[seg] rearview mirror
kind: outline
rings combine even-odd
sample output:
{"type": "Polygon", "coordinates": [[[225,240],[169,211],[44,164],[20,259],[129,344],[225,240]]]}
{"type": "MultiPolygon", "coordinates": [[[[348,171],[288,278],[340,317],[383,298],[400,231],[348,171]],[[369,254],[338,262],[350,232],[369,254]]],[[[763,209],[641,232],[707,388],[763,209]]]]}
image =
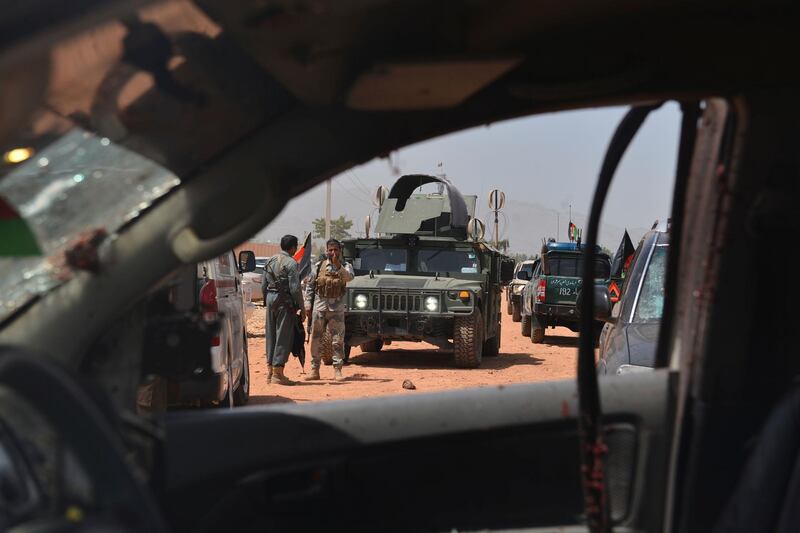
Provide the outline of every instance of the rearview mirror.
{"type": "Polygon", "coordinates": [[[239,265],[239,273],[252,272],[256,269],[256,263],[255,252],[247,250],[245,251],[240,251],[238,259],[239,265]]]}
{"type": "Polygon", "coordinates": [[[516,278],[520,280],[528,281],[532,278],[530,278],[530,273],[524,270],[517,271],[516,278]]]}

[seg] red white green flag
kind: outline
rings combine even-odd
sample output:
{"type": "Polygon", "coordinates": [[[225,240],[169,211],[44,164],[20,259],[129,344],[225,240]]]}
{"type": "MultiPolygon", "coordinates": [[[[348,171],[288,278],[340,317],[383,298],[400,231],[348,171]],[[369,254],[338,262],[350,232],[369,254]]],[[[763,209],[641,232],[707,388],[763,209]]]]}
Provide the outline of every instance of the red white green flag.
{"type": "Polygon", "coordinates": [[[579,231],[576,225],[570,220],[569,222],[568,231],[568,237],[571,242],[572,242],[576,241],[578,237],[579,231]]]}

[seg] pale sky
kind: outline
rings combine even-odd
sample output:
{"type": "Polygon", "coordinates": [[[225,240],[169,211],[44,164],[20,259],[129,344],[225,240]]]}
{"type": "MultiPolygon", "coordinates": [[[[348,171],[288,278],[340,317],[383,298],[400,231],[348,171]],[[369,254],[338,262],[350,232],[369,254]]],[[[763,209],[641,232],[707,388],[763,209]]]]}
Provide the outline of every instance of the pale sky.
{"type": "MultiPolygon", "coordinates": [[[[574,212],[588,214],[600,165],[611,136],[626,109],[617,107],[541,115],[502,122],[441,137],[406,147],[394,153],[392,159],[402,174],[420,173],[437,174],[442,170],[464,194],[478,194],[479,215],[488,222],[487,195],[495,186],[504,191],[508,199],[542,206],[559,213],[564,237],[570,203],[574,212]]],[[[629,228],[649,228],[656,219],[664,220],[670,213],[680,118],[678,105],[670,103],[650,115],[626,154],[616,175],[603,212],[603,222],[629,228]]],[[[369,200],[378,184],[390,187],[396,178],[387,159],[376,159],[333,178],[334,217],[343,214],[354,220],[356,228],[361,230],[361,219],[373,209],[369,200]]],[[[319,205],[317,217],[324,214],[324,184],[305,193],[306,198],[296,199],[258,236],[274,240],[300,223],[303,218],[291,205],[319,205]]]]}

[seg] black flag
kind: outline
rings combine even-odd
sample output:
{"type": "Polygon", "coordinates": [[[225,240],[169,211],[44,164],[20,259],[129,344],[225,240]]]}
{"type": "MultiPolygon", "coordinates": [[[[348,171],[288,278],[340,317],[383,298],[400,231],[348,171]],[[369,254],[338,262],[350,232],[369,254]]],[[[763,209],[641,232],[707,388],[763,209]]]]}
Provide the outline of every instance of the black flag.
{"type": "Polygon", "coordinates": [[[629,236],[627,230],[625,230],[622,240],[614,257],[611,266],[611,278],[621,278],[625,269],[628,267],[628,264],[634,253],[635,249],[629,236]]]}

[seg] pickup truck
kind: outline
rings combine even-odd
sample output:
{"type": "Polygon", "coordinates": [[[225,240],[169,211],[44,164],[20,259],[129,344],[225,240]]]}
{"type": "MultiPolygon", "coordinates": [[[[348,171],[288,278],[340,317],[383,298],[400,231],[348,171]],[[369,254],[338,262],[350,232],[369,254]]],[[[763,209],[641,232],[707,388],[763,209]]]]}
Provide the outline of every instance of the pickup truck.
{"type": "MultiPolygon", "coordinates": [[[[582,283],[581,276],[585,246],[574,242],[559,242],[549,241],[542,245],[541,259],[536,265],[530,279],[523,292],[521,325],[522,335],[530,337],[533,343],[543,343],[545,335],[545,328],[563,326],[577,332],[579,328],[578,313],[576,302],[582,283]]],[[[598,248],[595,267],[595,284],[607,286],[610,280],[611,259],[598,248]]],[[[598,336],[603,323],[598,321],[596,333],[598,336]]]]}

